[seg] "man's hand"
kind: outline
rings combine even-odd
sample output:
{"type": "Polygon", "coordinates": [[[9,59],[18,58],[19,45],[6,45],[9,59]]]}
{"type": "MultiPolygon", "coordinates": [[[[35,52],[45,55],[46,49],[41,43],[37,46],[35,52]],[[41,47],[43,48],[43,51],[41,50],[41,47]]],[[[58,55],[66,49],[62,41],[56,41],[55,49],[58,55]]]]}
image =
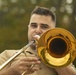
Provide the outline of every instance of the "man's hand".
{"type": "Polygon", "coordinates": [[[34,73],[34,72],[39,70],[41,68],[39,66],[40,62],[37,57],[26,57],[22,58],[15,63],[16,64],[11,65],[12,71],[17,75],[21,75],[22,73],[31,74],[29,73],[34,73]]]}

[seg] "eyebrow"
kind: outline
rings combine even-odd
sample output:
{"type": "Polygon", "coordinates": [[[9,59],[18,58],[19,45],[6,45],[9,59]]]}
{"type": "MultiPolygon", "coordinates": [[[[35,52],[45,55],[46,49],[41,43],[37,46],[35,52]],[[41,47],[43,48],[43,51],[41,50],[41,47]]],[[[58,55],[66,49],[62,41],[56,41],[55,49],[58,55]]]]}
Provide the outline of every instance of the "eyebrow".
{"type": "Polygon", "coordinates": [[[38,24],[36,23],[32,22],[34,23],[30,23],[33,24],[38,24]]]}
{"type": "Polygon", "coordinates": [[[48,24],[45,24],[41,23],[41,25],[45,25],[48,26],[48,24]]]}

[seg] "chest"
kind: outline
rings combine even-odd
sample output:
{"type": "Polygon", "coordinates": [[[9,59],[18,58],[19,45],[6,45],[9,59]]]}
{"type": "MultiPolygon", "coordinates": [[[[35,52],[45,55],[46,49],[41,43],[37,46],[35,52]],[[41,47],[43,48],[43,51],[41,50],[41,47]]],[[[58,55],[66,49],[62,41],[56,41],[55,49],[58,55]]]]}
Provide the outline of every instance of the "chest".
{"type": "Polygon", "coordinates": [[[40,70],[35,72],[31,74],[27,74],[30,75],[58,75],[56,71],[53,69],[48,67],[42,63],[41,63],[40,67],[42,68],[40,70]]]}

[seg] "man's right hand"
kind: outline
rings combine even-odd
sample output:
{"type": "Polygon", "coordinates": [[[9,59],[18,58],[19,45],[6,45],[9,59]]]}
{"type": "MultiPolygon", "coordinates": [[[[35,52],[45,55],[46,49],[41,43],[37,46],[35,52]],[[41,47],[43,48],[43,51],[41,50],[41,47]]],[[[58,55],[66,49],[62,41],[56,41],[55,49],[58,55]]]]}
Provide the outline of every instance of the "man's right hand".
{"type": "Polygon", "coordinates": [[[26,57],[19,59],[15,64],[11,65],[11,69],[14,73],[16,75],[20,75],[25,72],[27,74],[34,73],[34,72],[39,70],[40,68],[39,63],[40,65],[40,62],[37,57],[26,57]],[[33,66],[31,69],[32,64],[33,66]]]}

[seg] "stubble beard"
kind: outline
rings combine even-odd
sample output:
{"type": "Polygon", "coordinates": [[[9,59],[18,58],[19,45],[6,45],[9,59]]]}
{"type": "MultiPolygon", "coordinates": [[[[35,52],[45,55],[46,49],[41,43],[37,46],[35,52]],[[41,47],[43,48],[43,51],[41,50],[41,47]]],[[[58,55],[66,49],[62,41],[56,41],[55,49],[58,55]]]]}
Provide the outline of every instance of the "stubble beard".
{"type": "Polygon", "coordinates": [[[30,47],[34,50],[36,50],[36,43],[33,43],[30,47]]]}

